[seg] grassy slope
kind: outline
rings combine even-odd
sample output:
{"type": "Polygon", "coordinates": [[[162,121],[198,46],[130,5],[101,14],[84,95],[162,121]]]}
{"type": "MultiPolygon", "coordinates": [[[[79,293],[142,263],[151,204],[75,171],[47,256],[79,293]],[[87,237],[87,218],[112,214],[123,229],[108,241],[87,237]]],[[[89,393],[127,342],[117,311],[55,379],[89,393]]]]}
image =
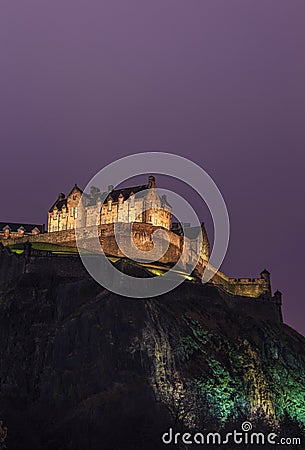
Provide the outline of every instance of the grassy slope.
{"type": "MultiPolygon", "coordinates": [[[[56,244],[47,243],[39,242],[33,242],[32,244],[32,248],[38,250],[49,251],[53,253],[60,254],[73,254],[78,253],[78,251],[76,247],[61,246],[56,244]]],[[[18,244],[14,244],[9,247],[13,252],[19,253],[19,254],[23,252],[23,244],[21,243],[16,243],[18,244]]]]}

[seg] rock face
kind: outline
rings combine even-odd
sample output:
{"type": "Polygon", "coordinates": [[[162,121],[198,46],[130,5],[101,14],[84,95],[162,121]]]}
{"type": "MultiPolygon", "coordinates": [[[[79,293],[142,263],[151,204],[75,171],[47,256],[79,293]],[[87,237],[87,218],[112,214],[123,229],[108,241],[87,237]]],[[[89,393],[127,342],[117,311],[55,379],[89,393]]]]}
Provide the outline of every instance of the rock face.
{"type": "MultiPolygon", "coordinates": [[[[8,428],[7,445],[8,450],[65,450],[107,450],[179,448],[209,448],[198,445],[164,445],[160,437],[171,428],[179,432],[204,433],[240,429],[242,422],[249,420],[257,431],[273,431],[279,435],[304,438],[305,420],[304,394],[305,390],[305,339],[290,328],[269,316],[265,320],[262,311],[260,318],[252,313],[256,308],[244,307],[251,299],[229,297],[215,286],[185,282],[173,291],[158,298],[144,300],[123,298],[104,290],[89,278],[74,279],[45,274],[23,274],[17,279],[0,287],[0,418],[8,428]]],[[[229,445],[221,447],[238,448],[229,445]]]]}

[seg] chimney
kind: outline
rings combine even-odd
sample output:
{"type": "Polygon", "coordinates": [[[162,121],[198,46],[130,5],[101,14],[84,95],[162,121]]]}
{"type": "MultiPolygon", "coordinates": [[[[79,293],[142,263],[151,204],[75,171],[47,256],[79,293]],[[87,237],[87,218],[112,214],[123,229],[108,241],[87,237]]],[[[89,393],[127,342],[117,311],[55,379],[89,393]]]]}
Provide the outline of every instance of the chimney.
{"type": "Polygon", "coordinates": [[[156,187],[155,178],[154,176],[150,175],[148,178],[148,184],[147,186],[150,190],[150,188],[154,188],[156,187]]]}
{"type": "Polygon", "coordinates": [[[108,193],[112,192],[114,188],[114,186],[112,185],[108,185],[108,193]]]}

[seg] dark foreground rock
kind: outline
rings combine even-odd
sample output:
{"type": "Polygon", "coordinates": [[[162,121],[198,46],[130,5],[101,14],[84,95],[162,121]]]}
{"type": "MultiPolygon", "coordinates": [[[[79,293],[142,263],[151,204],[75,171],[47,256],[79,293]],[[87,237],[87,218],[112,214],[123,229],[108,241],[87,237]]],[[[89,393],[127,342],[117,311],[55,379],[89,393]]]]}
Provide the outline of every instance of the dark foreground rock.
{"type": "MultiPolygon", "coordinates": [[[[26,274],[0,289],[0,417],[8,428],[7,445],[8,450],[107,450],[179,448],[209,448],[205,446],[185,444],[165,445],[160,438],[170,427],[176,432],[206,433],[214,431],[225,433],[234,429],[241,431],[241,423],[250,421],[255,431],[302,438],[304,447],[305,411],[304,401],[305,389],[305,339],[290,328],[269,317],[255,317],[256,306],[247,308],[244,303],[251,299],[229,297],[215,287],[187,282],[162,297],[144,300],[123,298],[104,290],[91,279],[71,279],[45,275],[26,274]]],[[[257,448],[253,446],[230,444],[221,448],[257,448]]],[[[280,448],[295,448],[290,444],[280,448]]]]}

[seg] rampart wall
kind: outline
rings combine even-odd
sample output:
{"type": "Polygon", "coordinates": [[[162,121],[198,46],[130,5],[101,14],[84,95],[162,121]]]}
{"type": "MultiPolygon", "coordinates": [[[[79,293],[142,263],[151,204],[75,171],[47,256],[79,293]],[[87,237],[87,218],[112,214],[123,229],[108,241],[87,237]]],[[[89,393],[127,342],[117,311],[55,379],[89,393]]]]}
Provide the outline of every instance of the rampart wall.
{"type": "MultiPolygon", "coordinates": [[[[256,298],[263,296],[267,298],[271,296],[270,281],[264,277],[258,278],[231,278],[219,271],[213,277],[212,282],[218,285],[232,295],[244,296],[256,298]]],[[[170,243],[169,247],[165,254],[159,261],[165,264],[175,264],[180,258],[181,268],[186,269],[187,265],[191,263],[194,257],[194,253],[190,240],[167,230],[167,233],[170,243]],[[184,244],[186,247],[185,256],[181,257],[184,244]]],[[[75,247],[76,245],[75,231],[73,229],[19,238],[14,238],[2,241],[5,246],[18,243],[33,242],[42,242],[75,247]]],[[[145,251],[152,250],[154,246],[152,239],[153,232],[160,228],[149,224],[138,223],[134,223],[132,230],[132,237],[135,245],[141,250],[145,251]]],[[[118,246],[114,234],[114,224],[103,224],[98,227],[98,231],[102,247],[106,255],[112,256],[125,257],[125,255],[118,246]]],[[[50,263],[46,265],[48,270],[52,267],[59,273],[77,273],[78,269],[75,257],[65,256],[66,259],[62,258],[56,260],[52,256],[48,256],[50,263]]],[[[92,251],[96,250],[93,243],[93,239],[95,227],[87,227],[83,230],[86,235],[86,248],[92,251]]],[[[129,224],[119,224],[120,230],[120,239],[127,244],[130,239],[130,228],[129,224]]],[[[202,274],[207,263],[201,256],[196,267],[198,274],[202,274]]],[[[9,274],[13,269],[8,266],[4,270],[9,274]]],[[[161,238],[157,244],[162,246],[164,243],[161,238]]],[[[37,262],[32,264],[42,264],[37,262]]]]}
{"type": "MultiPolygon", "coordinates": [[[[262,296],[268,298],[272,296],[270,284],[270,279],[267,279],[262,276],[259,278],[230,278],[220,271],[216,271],[218,272],[213,276],[212,282],[222,287],[224,290],[232,295],[244,296],[256,298],[262,296]]],[[[206,261],[200,259],[196,268],[201,276],[206,266],[206,261]]]]}

